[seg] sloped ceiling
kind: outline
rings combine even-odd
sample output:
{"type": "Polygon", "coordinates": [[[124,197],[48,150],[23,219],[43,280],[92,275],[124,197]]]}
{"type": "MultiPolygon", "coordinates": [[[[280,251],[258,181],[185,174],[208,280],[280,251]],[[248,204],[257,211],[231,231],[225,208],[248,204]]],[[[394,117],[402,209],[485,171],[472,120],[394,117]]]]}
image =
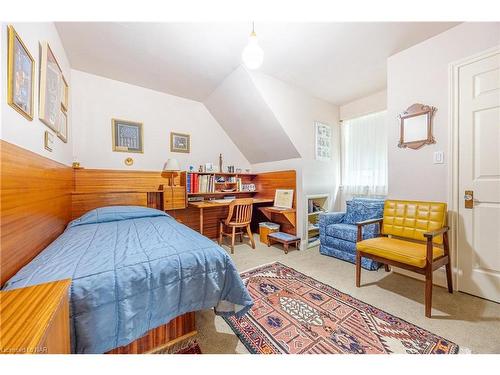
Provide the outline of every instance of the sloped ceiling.
{"type": "MultiPolygon", "coordinates": [[[[241,52],[246,44],[250,28],[250,23],[56,23],[72,68],[202,102],[251,164],[300,158],[301,154],[281,123],[247,71],[241,65],[241,52]]],[[[386,61],[387,57],[456,25],[456,23],[407,23],[257,23],[256,30],[265,53],[264,62],[259,71],[296,87],[312,96],[337,104],[383,89],[386,85],[386,61]]]]}
{"type": "Polygon", "coordinates": [[[205,106],[226,132],[250,163],[257,163],[275,161],[297,158],[301,156],[277,119],[260,94],[249,74],[243,67],[239,67],[222,82],[217,88],[204,102],[205,106]]]}
{"type": "MultiPolygon", "coordinates": [[[[241,53],[247,42],[251,27],[251,22],[143,23],[139,22],[58,22],[56,25],[71,65],[75,69],[159,91],[200,101],[204,101],[226,76],[241,64],[241,53]]],[[[259,71],[298,87],[312,95],[338,105],[386,88],[386,61],[388,57],[455,26],[455,22],[257,22],[255,28],[265,55],[263,64],[259,71]]]]}

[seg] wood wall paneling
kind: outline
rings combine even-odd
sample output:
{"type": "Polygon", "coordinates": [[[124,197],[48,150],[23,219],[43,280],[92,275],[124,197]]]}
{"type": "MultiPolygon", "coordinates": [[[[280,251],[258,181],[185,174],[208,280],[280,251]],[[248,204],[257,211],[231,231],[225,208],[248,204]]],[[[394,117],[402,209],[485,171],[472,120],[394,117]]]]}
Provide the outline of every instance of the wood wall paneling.
{"type": "Polygon", "coordinates": [[[70,218],[72,181],[72,169],[66,166],[4,141],[0,141],[1,174],[0,237],[0,284],[3,284],[63,232],[70,218]]]}
{"type": "MultiPolygon", "coordinates": [[[[297,197],[296,178],[296,170],[287,170],[285,171],[281,171],[261,173],[258,174],[254,181],[258,192],[255,196],[255,198],[274,198],[276,189],[294,189],[293,204],[293,208],[297,208],[296,201],[297,197]]],[[[280,231],[292,234],[296,234],[296,228],[297,222],[293,227],[283,215],[272,213],[272,221],[280,224],[280,231]]],[[[258,212],[256,218],[253,222],[252,230],[258,231],[258,226],[256,223],[269,220],[260,212],[258,212]]]]}
{"type": "Polygon", "coordinates": [[[296,185],[296,170],[287,170],[285,171],[267,172],[258,174],[254,181],[258,192],[255,197],[258,198],[274,198],[276,188],[277,189],[294,189],[294,199],[293,207],[296,207],[296,196],[297,192],[296,185]]]}
{"type": "MultiPolygon", "coordinates": [[[[93,169],[74,169],[75,183],[74,192],[79,193],[94,193],[117,192],[144,192],[161,190],[161,187],[168,185],[170,177],[161,172],[145,171],[129,171],[115,170],[93,169]]],[[[181,176],[179,175],[173,178],[178,186],[181,182],[181,176]]]]}

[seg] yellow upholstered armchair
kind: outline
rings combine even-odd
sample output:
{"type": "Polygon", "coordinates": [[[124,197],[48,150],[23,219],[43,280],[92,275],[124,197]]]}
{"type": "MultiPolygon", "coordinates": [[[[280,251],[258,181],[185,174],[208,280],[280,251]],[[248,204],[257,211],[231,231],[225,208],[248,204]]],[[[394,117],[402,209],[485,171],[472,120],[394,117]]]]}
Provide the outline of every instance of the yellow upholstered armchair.
{"type": "Polygon", "coordinates": [[[361,258],[366,257],[385,264],[388,271],[388,264],[425,275],[425,316],[431,318],[433,271],[445,265],[446,269],[448,292],[453,293],[448,236],[448,228],[446,224],[447,208],[446,203],[414,201],[386,200],[384,206],[383,218],[369,220],[357,223],[358,229],[358,241],[356,245],[356,286],[360,287],[361,271],[361,258]],[[362,240],[363,225],[379,223],[380,233],[378,237],[362,240]]]}

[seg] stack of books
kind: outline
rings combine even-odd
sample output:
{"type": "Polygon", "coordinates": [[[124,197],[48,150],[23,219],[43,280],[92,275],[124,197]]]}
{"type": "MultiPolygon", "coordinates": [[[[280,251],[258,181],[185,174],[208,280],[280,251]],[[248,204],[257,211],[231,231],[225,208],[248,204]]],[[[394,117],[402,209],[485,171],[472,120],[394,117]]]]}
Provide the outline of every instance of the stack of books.
{"type": "Polygon", "coordinates": [[[194,173],[187,173],[187,189],[188,193],[206,193],[215,192],[215,175],[201,175],[194,173]]]}

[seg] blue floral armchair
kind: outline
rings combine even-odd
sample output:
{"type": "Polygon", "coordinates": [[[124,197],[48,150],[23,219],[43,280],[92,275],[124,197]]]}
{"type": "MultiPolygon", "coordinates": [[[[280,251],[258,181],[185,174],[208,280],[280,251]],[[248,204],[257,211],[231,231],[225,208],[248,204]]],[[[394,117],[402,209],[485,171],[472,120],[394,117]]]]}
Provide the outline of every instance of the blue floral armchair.
{"type": "MultiPolygon", "coordinates": [[[[332,256],[355,264],[357,229],[356,223],[361,221],[383,217],[384,199],[353,198],[355,199],[346,202],[347,208],[346,212],[337,212],[321,214],[319,220],[320,244],[320,253],[324,255],[332,256]]],[[[378,224],[363,226],[363,239],[374,238],[378,233],[378,224]]],[[[361,264],[362,267],[369,270],[375,270],[381,267],[379,263],[367,258],[363,258],[361,264]]]]}

